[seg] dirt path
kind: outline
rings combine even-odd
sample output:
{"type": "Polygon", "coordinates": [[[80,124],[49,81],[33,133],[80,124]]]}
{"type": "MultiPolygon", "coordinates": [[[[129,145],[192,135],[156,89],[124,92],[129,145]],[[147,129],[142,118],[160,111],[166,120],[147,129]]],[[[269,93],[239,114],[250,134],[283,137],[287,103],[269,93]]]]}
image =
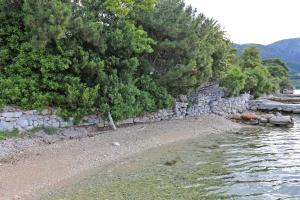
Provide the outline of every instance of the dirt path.
{"type": "Polygon", "coordinates": [[[40,193],[57,188],[81,178],[85,173],[109,163],[161,145],[189,139],[203,135],[214,133],[221,133],[239,128],[241,126],[223,118],[212,115],[208,115],[196,119],[192,119],[176,121],[171,121],[149,124],[143,124],[117,130],[116,132],[109,131],[91,138],[86,138],[79,140],[64,141],[49,145],[33,147],[22,153],[21,159],[14,163],[0,163],[0,200],[23,199],[36,199],[40,193]],[[117,141],[121,146],[112,144],[117,141]]]}

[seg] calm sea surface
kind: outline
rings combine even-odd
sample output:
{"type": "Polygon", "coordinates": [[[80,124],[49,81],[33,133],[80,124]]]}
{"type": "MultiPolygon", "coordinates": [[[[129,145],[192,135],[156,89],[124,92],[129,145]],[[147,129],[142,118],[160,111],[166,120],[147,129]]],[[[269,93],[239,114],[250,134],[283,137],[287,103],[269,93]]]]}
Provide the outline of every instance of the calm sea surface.
{"type": "Polygon", "coordinates": [[[88,177],[80,182],[44,197],[43,199],[60,200],[138,200],[165,200],[169,199],[176,200],[209,200],[220,199],[263,200],[300,199],[300,117],[295,117],[296,124],[294,128],[252,128],[244,129],[237,133],[226,133],[219,135],[214,134],[191,141],[168,146],[146,152],[137,156],[100,169],[94,176],[88,177]]]}

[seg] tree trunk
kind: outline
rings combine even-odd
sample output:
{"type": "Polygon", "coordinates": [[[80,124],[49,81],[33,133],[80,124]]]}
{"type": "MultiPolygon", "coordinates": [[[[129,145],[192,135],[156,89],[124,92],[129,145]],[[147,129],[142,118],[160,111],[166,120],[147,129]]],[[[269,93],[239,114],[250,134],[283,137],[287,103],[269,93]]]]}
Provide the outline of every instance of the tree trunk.
{"type": "Polygon", "coordinates": [[[113,129],[113,130],[117,130],[117,129],[114,122],[110,112],[108,114],[108,119],[109,117],[110,124],[113,129]]]}

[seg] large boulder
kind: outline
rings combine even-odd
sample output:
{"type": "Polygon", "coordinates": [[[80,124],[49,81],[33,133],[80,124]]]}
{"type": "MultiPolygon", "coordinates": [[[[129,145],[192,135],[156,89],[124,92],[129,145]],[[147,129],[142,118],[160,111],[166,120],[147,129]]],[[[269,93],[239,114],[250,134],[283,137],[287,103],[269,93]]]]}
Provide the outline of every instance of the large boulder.
{"type": "Polygon", "coordinates": [[[275,125],[290,125],[294,124],[293,119],[289,116],[275,116],[269,119],[269,123],[275,125]]]}
{"type": "Polygon", "coordinates": [[[241,117],[243,120],[248,121],[253,121],[258,119],[256,118],[258,118],[256,114],[251,112],[246,112],[242,114],[241,117]]]}

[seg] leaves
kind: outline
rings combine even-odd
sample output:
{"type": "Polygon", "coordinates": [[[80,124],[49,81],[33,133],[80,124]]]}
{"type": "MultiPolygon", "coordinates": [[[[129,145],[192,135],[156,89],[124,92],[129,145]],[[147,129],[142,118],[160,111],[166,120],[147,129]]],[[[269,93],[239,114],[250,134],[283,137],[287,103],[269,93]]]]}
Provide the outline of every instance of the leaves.
{"type": "Polygon", "coordinates": [[[19,1],[1,0],[0,5],[0,18],[4,23],[0,24],[1,41],[0,46],[0,105],[15,105],[30,109],[39,109],[50,106],[58,108],[60,115],[66,118],[72,116],[77,123],[82,117],[89,114],[100,114],[106,117],[109,112],[117,120],[140,115],[146,112],[151,112],[161,108],[170,106],[173,99],[164,89],[159,87],[152,80],[147,81],[154,89],[144,88],[136,82],[137,76],[136,72],[140,64],[140,57],[145,53],[151,53],[153,41],[141,26],[137,26],[134,20],[129,17],[139,11],[151,10],[155,1],[151,0],[120,0],[92,1],[88,0],[76,1],[65,0],[43,1],[37,1],[29,0],[19,1]],[[9,13],[7,7],[13,8],[9,13]]]}
{"type": "Polygon", "coordinates": [[[186,7],[184,1],[180,0],[161,0],[156,5],[153,12],[147,14],[143,14],[137,17],[137,21],[142,25],[155,42],[153,46],[154,51],[143,56],[144,59],[141,71],[142,74],[153,73],[158,83],[162,86],[167,88],[170,93],[176,96],[183,93],[187,93],[192,90],[210,81],[219,81],[221,72],[225,70],[229,65],[233,54],[231,44],[225,37],[223,31],[215,20],[210,19],[201,14],[197,15],[195,10],[191,7],[186,7]]]}

